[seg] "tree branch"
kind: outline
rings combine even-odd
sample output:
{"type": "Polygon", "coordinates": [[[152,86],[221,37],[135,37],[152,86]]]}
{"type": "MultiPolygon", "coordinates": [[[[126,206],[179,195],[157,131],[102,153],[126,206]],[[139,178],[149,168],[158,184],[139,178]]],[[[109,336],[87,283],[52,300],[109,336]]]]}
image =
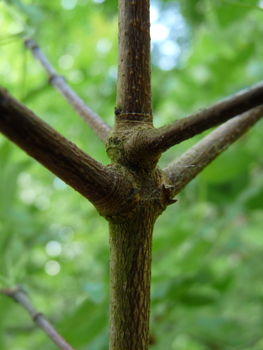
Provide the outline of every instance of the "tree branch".
{"type": "Polygon", "coordinates": [[[84,102],[71,88],[66,82],[64,78],[56,73],[56,71],[39,47],[35,43],[32,39],[26,39],[25,42],[25,46],[32,51],[33,56],[39,61],[46,71],[49,77],[49,81],[51,85],[55,87],[60,94],[67,100],[72,107],[85,122],[95,133],[101,140],[105,143],[108,133],[111,128],[93,111],[87,106],[84,102]]]}
{"type": "Polygon", "coordinates": [[[179,143],[205,131],[226,121],[259,105],[263,104],[263,84],[262,82],[258,84],[216,103],[205,109],[199,111],[184,118],[175,121],[158,129],[152,129],[145,132],[147,138],[145,141],[141,134],[139,138],[144,143],[143,147],[151,152],[160,153],[165,151],[174,145],[179,143]]]}
{"type": "Polygon", "coordinates": [[[146,151],[148,151],[147,146],[144,154],[140,149],[141,140],[138,141],[139,148],[134,140],[137,135],[149,129],[153,129],[151,82],[150,57],[150,35],[149,0],[132,1],[130,0],[119,0],[118,55],[118,65],[117,96],[115,112],[115,121],[114,126],[108,136],[106,144],[106,150],[112,164],[117,163],[122,165],[139,169],[154,169],[160,156],[146,151]]]}
{"type": "Polygon", "coordinates": [[[130,0],[119,0],[119,34],[118,57],[118,69],[116,113],[116,119],[129,120],[152,121],[152,108],[151,85],[150,56],[150,29],[149,6],[149,0],[132,1],[130,0]]]}
{"type": "Polygon", "coordinates": [[[13,142],[52,172],[93,203],[100,201],[112,192],[115,186],[118,181],[115,177],[112,171],[93,159],[36,116],[28,109],[8,94],[7,91],[0,87],[0,131],[13,142]]]}
{"type": "Polygon", "coordinates": [[[170,164],[165,168],[163,170],[170,179],[175,187],[175,195],[177,194],[210,163],[241,136],[263,116],[263,104],[225,123],[216,129],[186,152],[179,158],[170,164]]]}
{"type": "Polygon", "coordinates": [[[16,302],[22,305],[29,314],[37,326],[41,328],[54,343],[62,350],[75,350],[54,328],[45,318],[41,313],[36,310],[27,297],[25,293],[20,286],[13,289],[7,288],[3,288],[0,292],[6,295],[11,298],[16,302]]]}

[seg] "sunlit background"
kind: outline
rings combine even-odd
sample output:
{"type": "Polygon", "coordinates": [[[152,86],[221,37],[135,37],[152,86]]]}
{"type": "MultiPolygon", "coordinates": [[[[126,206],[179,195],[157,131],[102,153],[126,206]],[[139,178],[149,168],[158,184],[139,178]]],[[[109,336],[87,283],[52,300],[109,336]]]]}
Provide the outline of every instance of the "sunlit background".
{"type": "MultiPolygon", "coordinates": [[[[262,149],[263,125],[260,121],[254,128],[202,173],[177,197],[178,202],[167,210],[158,220],[154,234],[153,251],[151,332],[151,349],[198,350],[211,350],[262,349],[263,252],[263,170],[262,149]]],[[[90,203],[0,135],[0,286],[8,286],[21,283],[38,309],[43,312],[77,350],[108,350],[109,254],[107,223],[99,216],[90,203]]],[[[112,127],[116,95],[117,61],[117,0],[66,0],[58,1],[8,0],[0,2],[0,84],[44,120],[90,155],[104,164],[109,164],[103,145],[62,98],[48,83],[44,70],[24,47],[23,37],[33,37],[58,71],[89,106],[112,127]]],[[[263,76],[263,2],[252,0],[227,1],[223,0],[203,0],[159,1],[151,1],[152,80],[154,121],[156,128],[173,121],[261,80],[263,76]]],[[[23,309],[4,296],[0,296],[0,349],[6,350],[57,349],[41,331],[36,328],[23,309]]],[[[201,135],[172,148],[160,159],[161,168],[199,141],[201,135]]]]}

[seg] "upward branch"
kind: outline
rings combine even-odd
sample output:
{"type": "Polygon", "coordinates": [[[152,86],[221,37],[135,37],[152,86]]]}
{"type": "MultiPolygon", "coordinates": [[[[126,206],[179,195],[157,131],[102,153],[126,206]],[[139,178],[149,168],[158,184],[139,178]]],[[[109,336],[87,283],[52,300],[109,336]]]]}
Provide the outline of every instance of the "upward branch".
{"type": "Polygon", "coordinates": [[[150,30],[149,7],[149,0],[119,0],[119,29],[118,62],[117,100],[116,106],[117,108],[116,114],[117,118],[133,120],[147,120],[151,119],[152,113],[151,85],[150,58],[150,30]]]}
{"type": "MultiPolygon", "coordinates": [[[[154,169],[160,156],[153,153],[153,157],[145,152],[143,153],[136,143],[133,142],[134,136],[145,130],[153,129],[152,110],[151,83],[150,58],[150,31],[149,0],[119,0],[119,20],[118,65],[117,98],[115,112],[115,121],[114,126],[107,138],[106,147],[107,153],[112,162],[139,169],[154,169]]],[[[141,142],[138,142],[139,147],[141,142]]]]}

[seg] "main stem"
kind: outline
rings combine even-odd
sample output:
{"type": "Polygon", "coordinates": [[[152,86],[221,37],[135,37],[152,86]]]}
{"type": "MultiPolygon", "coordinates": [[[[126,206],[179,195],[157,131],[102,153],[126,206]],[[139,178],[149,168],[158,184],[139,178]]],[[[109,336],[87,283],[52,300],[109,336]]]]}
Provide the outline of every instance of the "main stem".
{"type": "Polygon", "coordinates": [[[108,217],[110,234],[110,350],[147,350],[149,339],[150,290],[151,270],[151,257],[152,235],[155,220],[164,209],[166,198],[162,191],[163,178],[161,172],[155,168],[158,158],[154,154],[154,158],[149,161],[149,157],[140,156],[140,151],[136,149],[136,142],[132,142],[132,136],[144,129],[152,128],[152,108],[150,62],[150,33],[149,0],[119,0],[119,36],[117,98],[115,113],[115,124],[107,139],[106,146],[108,155],[111,159],[112,166],[130,172],[135,180],[133,187],[137,197],[137,204],[124,214],[108,217]]]}
{"type": "Polygon", "coordinates": [[[151,272],[151,256],[152,236],[154,221],[150,207],[143,209],[140,214],[133,223],[127,222],[110,223],[110,271],[111,275],[110,288],[110,349],[127,350],[143,349],[148,349],[149,333],[150,288],[151,272]]]}
{"type": "Polygon", "coordinates": [[[151,81],[150,60],[150,28],[149,5],[149,0],[119,0],[119,14],[118,59],[117,101],[116,106],[120,113],[136,113],[150,115],[152,114],[151,81]]]}

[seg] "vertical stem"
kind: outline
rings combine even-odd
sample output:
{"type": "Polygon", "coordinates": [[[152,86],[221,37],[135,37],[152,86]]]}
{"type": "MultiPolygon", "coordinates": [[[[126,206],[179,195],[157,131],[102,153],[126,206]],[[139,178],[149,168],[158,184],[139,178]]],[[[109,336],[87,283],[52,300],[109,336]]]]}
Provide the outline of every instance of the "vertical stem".
{"type": "Polygon", "coordinates": [[[111,276],[110,287],[110,350],[133,350],[137,349],[144,350],[148,350],[149,332],[150,292],[151,266],[151,251],[153,226],[155,220],[152,207],[151,209],[149,205],[142,208],[134,221],[110,222],[110,272],[111,276]]]}
{"type": "Polygon", "coordinates": [[[138,171],[137,178],[140,183],[138,187],[140,200],[137,206],[125,215],[117,215],[111,218],[109,223],[110,239],[110,350],[147,350],[149,341],[150,288],[151,270],[151,253],[153,225],[156,219],[164,209],[162,201],[159,195],[162,177],[151,170],[148,174],[147,161],[138,164],[138,159],[133,162],[132,154],[127,141],[132,134],[143,128],[152,128],[152,109],[151,86],[150,57],[150,33],[149,0],[119,0],[119,29],[117,99],[115,114],[115,124],[108,138],[108,152],[113,164],[120,166],[133,166],[133,170],[143,168],[142,172],[138,171]]]}
{"type": "MultiPolygon", "coordinates": [[[[135,114],[143,114],[149,117],[152,113],[151,82],[150,59],[150,29],[149,6],[149,0],[119,0],[119,20],[118,65],[117,100],[116,106],[120,115],[124,113],[129,115],[128,119],[132,119],[130,113],[135,114]]],[[[123,115],[121,119],[127,119],[123,115]]]]}

